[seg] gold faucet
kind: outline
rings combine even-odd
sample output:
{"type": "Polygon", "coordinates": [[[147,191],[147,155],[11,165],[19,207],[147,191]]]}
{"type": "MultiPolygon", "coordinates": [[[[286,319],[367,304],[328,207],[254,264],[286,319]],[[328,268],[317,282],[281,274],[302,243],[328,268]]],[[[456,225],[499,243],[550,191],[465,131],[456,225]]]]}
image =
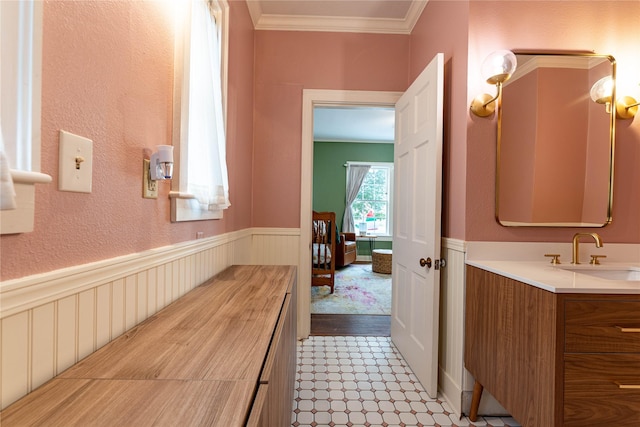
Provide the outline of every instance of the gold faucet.
{"type": "Polygon", "coordinates": [[[596,233],[576,233],[573,237],[573,255],[572,264],[580,264],[579,259],[579,237],[586,237],[590,236],[594,238],[595,242],[597,248],[602,248],[603,244],[601,237],[596,233]]]}

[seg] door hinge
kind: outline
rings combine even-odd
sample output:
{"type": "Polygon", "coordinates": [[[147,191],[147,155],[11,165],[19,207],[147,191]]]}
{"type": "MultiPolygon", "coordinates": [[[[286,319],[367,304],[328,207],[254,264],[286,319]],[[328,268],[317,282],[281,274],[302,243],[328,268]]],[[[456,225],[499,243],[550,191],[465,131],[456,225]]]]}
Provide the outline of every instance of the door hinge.
{"type": "Polygon", "coordinates": [[[444,259],[436,259],[434,263],[434,266],[435,270],[439,270],[441,268],[445,268],[446,266],[446,260],[444,259]]]}

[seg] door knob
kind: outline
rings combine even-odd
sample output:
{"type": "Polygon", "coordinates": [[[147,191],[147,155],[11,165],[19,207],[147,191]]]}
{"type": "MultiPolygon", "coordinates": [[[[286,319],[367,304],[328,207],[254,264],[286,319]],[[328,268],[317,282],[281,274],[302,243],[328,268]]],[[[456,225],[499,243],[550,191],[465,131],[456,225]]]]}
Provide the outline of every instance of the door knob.
{"type": "Polygon", "coordinates": [[[421,258],[419,262],[421,267],[424,267],[431,268],[432,264],[432,261],[430,257],[426,258],[428,259],[422,258],[421,258]]]}

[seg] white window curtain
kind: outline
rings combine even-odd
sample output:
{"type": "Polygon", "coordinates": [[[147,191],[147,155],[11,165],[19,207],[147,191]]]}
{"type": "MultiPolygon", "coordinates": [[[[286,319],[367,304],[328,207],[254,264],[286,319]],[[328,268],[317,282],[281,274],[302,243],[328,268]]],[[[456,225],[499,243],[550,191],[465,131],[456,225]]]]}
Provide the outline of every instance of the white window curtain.
{"type": "Polygon", "coordinates": [[[356,198],[366,176],[370,169],[370,165],[353,165],[347,164],[347,176],[346,183],[347,187],[346,192],[346,206],[343,218],[342,231],[345,232],[355,232],[355,226],[353,216],[352,205],[356,198]]]}
{"type": "Polygon", "coordinates": [[[195,196],[203,210],[223,210],[230,207],[228,179],[226,160],[226,143],[223,110],[219,35],[214,16],[209,8],[209,1],[197,0],[192,2],[192,18],[191,33],[189,109],[188,188],[187,192],[195,196]]]}

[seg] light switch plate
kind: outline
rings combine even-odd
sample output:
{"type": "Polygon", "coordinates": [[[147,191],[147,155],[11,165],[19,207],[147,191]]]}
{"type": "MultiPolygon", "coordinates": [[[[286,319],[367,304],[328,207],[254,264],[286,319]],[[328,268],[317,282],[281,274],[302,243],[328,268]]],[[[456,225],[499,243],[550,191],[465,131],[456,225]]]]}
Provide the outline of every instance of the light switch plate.
{"type": "Polygon", "coordinates": [[[58,187],[60,191],[91,193],[92,189],[92,140],[61,130],[60,129],[59,154],[59,178],[58,187]]]}

